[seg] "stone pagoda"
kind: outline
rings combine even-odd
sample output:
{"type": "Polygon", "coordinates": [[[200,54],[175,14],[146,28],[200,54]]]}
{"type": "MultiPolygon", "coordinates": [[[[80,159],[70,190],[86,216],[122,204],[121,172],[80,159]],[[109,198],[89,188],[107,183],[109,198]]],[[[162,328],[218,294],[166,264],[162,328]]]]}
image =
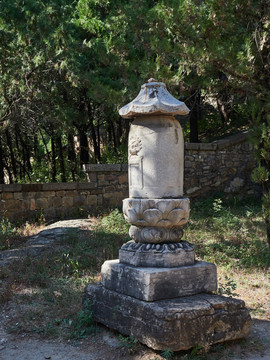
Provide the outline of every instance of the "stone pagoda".
{"type": "Polygon", "coordinates": [[[173,351],[185,350],[198,345],[204,346],[228,340],[237,339],[248,335],[250,326],[250,316],[243,301],[213,294],[217,289],[217,270],[214,264],[195,260],[193,245],[182,240],[183,226],[188,222],[190,209],[189,199],[183,196],[184,168],[184,139],[179,121],[173,115],[186,115],[189,111],[186,105],[176,99],[168,92],[164,83],[150,79],[146,84],[142,85],[140,93],[133,101],[120,109],[119,114],[125,118],[134,118],[130,128],[128,152],[129,172],[129,198],[123,200],[123,211],[125,218],[131,225],[129,233],[131,240],[122,246],[119,252],[119,259],[106,261],[101,268],[102,283],[87,286],[85,290],[84,303],[91,303],[94,320],[126,335],[132,336],[155,350],[163,350],[167,348],[173,351]]]}

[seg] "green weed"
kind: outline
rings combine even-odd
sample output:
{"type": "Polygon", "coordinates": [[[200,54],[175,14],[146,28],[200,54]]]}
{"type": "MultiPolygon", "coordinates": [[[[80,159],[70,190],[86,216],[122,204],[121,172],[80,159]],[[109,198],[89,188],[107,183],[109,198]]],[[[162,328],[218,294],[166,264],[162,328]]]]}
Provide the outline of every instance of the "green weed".
{"type": "Polygon", "coordinates": [[[131,336],[126,337],[121,335],[119,337],[120,342],[122,345],[122,346],[126,348],[130,354],[132,354],[136,353],[138,349],[138,345],[139,343],[137,339],[135,339],[131,336]]]}
{"type": "Polygon", "coordinates": [[[4,216],[0,222],[0,250],[5,250],[11,247],[11,238],[17,235],[17,230],[15,226],[6,218],[4,216]]]}
{"type": "Polygon", "coordinates": [[[89,306],[85,306],[82,310],[78,312],[78,314],[71,319],[70,318],[69,322],[70,327],[71,325],[70,338],[81,339],[79,338],[84,338],[91,334],[94,334],[96,331],[96,327],[93,318],[90,304],[87,305],[89,306]]]}
{"type": "Polygon", "coordinates": [[[128,234],[129,229],[130,225],[125,221],[123,214],[119,209],[115,209],[108,215],[102,218],[101,222],[100,224],[102,229],[107,232],[118,234],[128,234]]]}
{"type": "Polygon", "coordinates": [[[230,279],[226,274],[225,276],[225,283],[219,283],[219,286],[217,292],[220,295],[226,295],[230,297],[235,297],[239,296],[238,294],[234,292],[236,290],[237,286],[236,282],[232,279],[230,279]]]}
{"type": "Polygon", "coordinates": [[[174,352],[167,348],[168,349],[164,349],[161,353],[161,355],[164,359],[171,360],[173,358],[174,354],[174,352]]]}

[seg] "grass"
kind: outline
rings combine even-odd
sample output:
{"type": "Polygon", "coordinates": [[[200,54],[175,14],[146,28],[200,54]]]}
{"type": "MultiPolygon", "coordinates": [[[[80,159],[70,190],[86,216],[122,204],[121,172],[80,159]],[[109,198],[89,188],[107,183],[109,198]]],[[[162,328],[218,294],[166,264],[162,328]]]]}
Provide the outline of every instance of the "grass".
{"type": "MultiPolygon", "coordinates": [[[[92,282],[100,281],[100,267],[104,261],[118,257],[118,251],[122,244],[129,240],[128,233],[128,224],[124,221],[122,212],[115,210],[109,214],[99,219],[94,228],[75,232],[71,230],[61,241],[60,247],[54,252],[43,253],[39,258],[26,258],[5,268],[0,268],[0,303],[10,301],[16,305],[16,316],[8,322],[7,327],[10,332],[18,333],[22,332],[37,333],[47,337],[59,337],[71,339],[76,339],[87,336],[91,333],[95,333],[96,329],[91,316],[91,311],[81,310],[81,300],[84,286],[92,282]]],[[[216,263],[218,267],[219,287],[219,294],[238,296],[245,300],[253,316],[260,319],[270,320],[270,311],[268,301],[270,293],[269,268],[270,262],[270,252],[267,244],[260,202],[251,198],[242,200],[233,199],[225,200],[220,197],[191,202],[191,218],[185,230],[184,239],[194,244],[197,258],[216,263]]],[[[18,228],[9,223],[1,224],[0,231],[0,238],[4,236],[10,247],[17,245],[14,240],[19,232],[31,225],[18,228]]],[[[205,358],[204,354],[197,351],[196,355],[188,352],[182,359],[205,358]]],[[[135,341],[124,340],[126,346],[131,344],[133,349],[135,341]]],[[[174,358],[168,350],[164,358],[174,358]]]]}
{"type": "MultiPolygon", "coordinates": [[[[81,299],[85,285],[100,280],[100,267],[105,260],[118,257],[118,251],[122,244],[129,240],[127,235],[128,225],[122,220],[122,215],[118,210],[114,210],[110,215],[99,219],[94,229],[87,229],[77,232],[72,229],[66,233],[65,237],[61,239],[57,251],[43,253],[39,258],[27,258],[0,269],[0,279],[2,283],[0,287],[0,304],[11,300],[16,302],[17,314],[16,318],[10,320],[8,324],[8,331],[15,333],[25,332],[36,333],[47,337],[56,336],[76,339],[94,332],[95,327],[87,310],[81,310],[81,299]]],[[[13,244],[13,236],[22,230],[11,225],[8,240],[13,244]]]]}
{"type": "Polygon", "coordinates": [[[44,222],[40,221],[32,223],[30,222],[26,222],[20,225],[13,224],[10,220],[4,217],[0,221],[0,251],[10,249],[16,248],[25,243],[25,242],[29,237],[34,235],[40,231],[45,226],[44,222]]]}

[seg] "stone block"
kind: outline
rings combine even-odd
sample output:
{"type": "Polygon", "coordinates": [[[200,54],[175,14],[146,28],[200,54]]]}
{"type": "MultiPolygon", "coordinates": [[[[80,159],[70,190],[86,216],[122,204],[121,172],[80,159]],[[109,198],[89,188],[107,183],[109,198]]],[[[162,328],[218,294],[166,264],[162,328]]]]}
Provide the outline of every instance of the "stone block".
{"type": "Polygon", "coordinates": [[[68,208],[73,206],[73,199],[75,198],[71,197],[66,197],[62,198],[62,203],[63,207],[64,207],[68,208]]]}
{"type": "Polygon", "coordinates": [[[98,198],[97,202],[98,206],[104,205],[103,204],[103,195],[102,194],[98,194],[98,198]]]}
{"type": "Polygon", "coordinates": [[[45,193],[46,197],[54,197],[55,195],[55,191],[46,191],[45,193]]]}
{"type": "Polygon", "coordinates": [[[72,201],[75,207],[76,206],[82,206],[86,203],[85,202],[86,197],[81,195],[82,196],[77,196],[73,198],[68,198],[71,199],[72,199],[72,201]]]}
{"type": "Polygon", "coordinates": [[[53,207],[55,208],[60,207],[62,206],[63,198],[61,197],[49,197],[48,200],[49,207],[53,207]]]}
{"type": "Polygon", "coordinates": [[[87,205],[92,206],[96,206],[97,204],[97,196],[95,195],[88,195],[87,198],[87,205]]]}
{"type": "Polygon", "coordinates": [[[132,336],[149,347],[158,350],[169,349],[173,351],[186,350],[198,346],[207,346],[225,341],[239,339],[248,336],[251,322],[250,316],[243,301],[236,299],[215,295],[203,294],[152,302],[147,302],[130,297],[107,289],[99,284],[91,284],[86,287],[83,302],[84,306],[91,306],[93,317],[96,321],[125,335],[132,336]]]}
{"type": "Polygon", "coordinates": [[[84,182],[82,183],[77,183],[77,188],[78,190],[82,189],[85,190],[89,190],[93,189],[97,187],[97,184],[95,183],[84,182]]]}
{"type": "Polygon", "coordinates": [[[22,184],[0,184],[0,192],[6,192],[4,191],[11,192],[18,192],[22,191],[22,184]]]}
{"type": "Polygon", "coordinates": [[[121,164],[84,164],[83,166],[83,170],[86,172],[106,172],[117,171],[121,171],[121,164]]]}
{"type": "Polygon", "coordinates": [[[121,171],[126,172],[128,172],[128,164],[121,164],[121,171]]]}
{"type": "Polygon", "coordinates": [[[40,198],[36,199],[36,208],[41,209],[41,208],[43,209],[47,209],[48,207],[48,199],[46,198],[40,198]]]}
{"type": "Polygon", "coordinates": [[[38,192],[42,191],[43,184],[39,184],[35,183],[36,184],[22,184],[22,191],[25,192],[38,192]]]}
{"type": "Polygon", "coordinates": [[[22,200],[23,198],[23,193],[21,192],[15,192],[14,195],[14,199],[17,200],[22,200]]]}
{"type": "Polygon", "coordinates": [[[30,199],[30,210],[36,210],[36,203],[35,199],[30,199]]]}
{"type": "Polygon", "coordinates": [[[210,292],[217,290],[217,274],[215,265],[207,262],[197,262],[193,265],[170,268],[144,267],[135,267],[119,263],[119,260],[105,261],[101,268],[102,282],[105,287],[114,291],[146,301],[153,301],[183,296],[187,296],[204,292],[210,292]]]}
{"type": "Polygon", "coordinates": [[[4,192],[2,195],[2,199],[5,200],[9,200],[13,199],[14,196],[12,192],[4,192]]]}
{"type": "Polygon", "coordinates": [[[128,174],[126,173],[127,174],[120,175],[118,178],[119,185],[120,184],[128,183],[128,174]]]}
{"type": "Polygon", "coordinates": [[[42,193],[38,192],[33,192],[29,191],[31,192],[23,192],[22,195],[23,193],[23,198],[30,199],[35,199],[41,196],[39,195],[42,193]]]}
{"type": "Polygon", "coordinates": [[[58,183],[44,183],[42,187],[43,191],[55,191],[60,190],[60,184],[58,183]]]}
{"type": "Polygon", "coordinates": [[[59,197],[64,197],[66,195],[66,191],[64,190],[59,190],[61,191],[56,191],[56,196],[59,197]]]}
{"type": "Polygon", "coordinates": [[[8,200],[2,200],[4,205],[4,210],[12,212],[15,211],[20,210],[20,200],[15,200],[11,199],[10,201],[8,200]]]}
{"type": "Polygon", "coordinates": [[[96,173],[86,173],[87,181],[90,183],[94,184],[96,187],[97,185],[96,183],[97,179],[96,173]]]}
{"type": "Polygon", "coordinates": [[[192,155],[192,151],[198,151],[200,147],[198,146],[201,144],[197,143],[186,143],[184,144],[185,150],[187,153],[191,153],[192,155]]]}
{"type": "Polygon", "coordinates": [[[23,210],[28,210],[29,208],[29,200],[23,200],[22,198],[20,208],[23,210]]]}
{"type": "Polygon", "coordinates": [[[121,263],[138,267],[175,267],[187,265],[193,265],[195,260],[194,249],[192,245],[185,241],[177,243],[153,244],[140,243],[136,243],[133,241],[129,241],[128,243],[124,244],[121,248],[119,252],[119,262],[121,263]]]}

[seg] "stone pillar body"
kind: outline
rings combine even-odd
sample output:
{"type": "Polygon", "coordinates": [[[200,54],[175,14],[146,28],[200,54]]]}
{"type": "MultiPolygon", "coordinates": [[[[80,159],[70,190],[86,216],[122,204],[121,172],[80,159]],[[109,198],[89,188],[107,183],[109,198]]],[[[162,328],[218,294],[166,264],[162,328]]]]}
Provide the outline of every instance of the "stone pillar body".
{"type": "Polygon", "coordinates": [[[158,115],[154,116],[147,115],[135,118],[130,127],[128,156],[129,168],[129,196],[132,198],[179,198],[183,196],[184,141],[181,127],[179,122],[173,116],[158,115]]]}

